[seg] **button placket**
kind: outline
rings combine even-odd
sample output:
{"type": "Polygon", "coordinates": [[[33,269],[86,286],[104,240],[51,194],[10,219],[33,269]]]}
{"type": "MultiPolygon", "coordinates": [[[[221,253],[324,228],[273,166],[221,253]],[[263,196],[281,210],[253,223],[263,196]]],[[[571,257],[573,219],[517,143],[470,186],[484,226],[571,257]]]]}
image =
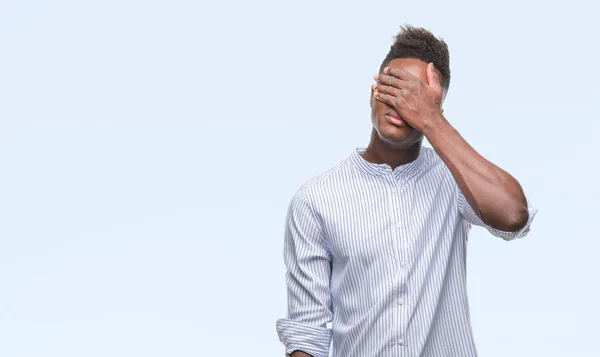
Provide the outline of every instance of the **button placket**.
{"type": "MultiPolygon", "coordinates": [[[[403,180],[399,180],[394,176],[389,177],[388,183],[391,187],[389,189],[389,205],[390,215],[395,225],[392,231],[392,242],[396,249],[396,256],[401,267],[405,267],[404,258],[405,252],[402,251],[403,247],[404,233],[406,229],[406,225],[402,223],[401,210],[401,198],[399,194],[403,189],[403,180]]],[[[393,344],[399,348],[405,345],[403,323],[405,319],[404,299],[400,297],[405,293],[402,285],[405,280],[407,275],[405,271],[399,271],[395,283],[397,295],[395,302],[394,312],[395,328],[396,332],[393,344]]]]}

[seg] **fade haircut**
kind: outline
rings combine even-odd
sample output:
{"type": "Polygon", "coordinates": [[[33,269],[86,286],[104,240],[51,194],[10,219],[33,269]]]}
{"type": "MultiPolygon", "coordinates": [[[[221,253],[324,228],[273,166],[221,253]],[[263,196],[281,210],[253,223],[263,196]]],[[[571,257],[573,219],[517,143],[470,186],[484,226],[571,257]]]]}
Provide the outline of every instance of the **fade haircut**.
{"type": "Polygon", "coordinates": [[[380,72],[393,60],[399,58],[411,58],[420,60],[426,63],[432,62],[437,70],[441,73],[441,83],[446,93],[449,87],[450,81],[449,52],[448,47],[442,38],[438,38],[429,31],[423,28],[414,27],[409,25],[402,25],[399,33],[395,36],[395,40],[383,62],[380,67],[380,72]]]}

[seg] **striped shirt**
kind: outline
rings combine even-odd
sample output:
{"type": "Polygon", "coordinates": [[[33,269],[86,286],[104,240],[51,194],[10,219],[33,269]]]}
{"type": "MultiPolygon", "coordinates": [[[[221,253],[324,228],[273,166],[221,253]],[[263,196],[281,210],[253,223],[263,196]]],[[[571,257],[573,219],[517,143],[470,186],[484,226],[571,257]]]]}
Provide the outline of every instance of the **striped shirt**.
{"type": "Polygon", "coordinates": [[[393,169],[387,164],[372,164],[363,159],[364,148],[354,149],[350,156],[335,167],[310,180],[300,187],[291,201],[287,215],[284,242],[284,259],[287,270],[288,311],[286,318],[277,320],[277,331],[288,355],[298,349],[316,357],[329,357],[331,341],[333,357],[477,357],[470,321],[466,285],[466,253],[468,234],[472,224],[485,227],[490,233],[507,241],[525,236],[537,211],[528,202],[529,218],[527,224],[518,232],[504,232],[486,225],[474,212],[466,200],[448,168],[433,149],[422,147],[417,160],[393,169]]]}

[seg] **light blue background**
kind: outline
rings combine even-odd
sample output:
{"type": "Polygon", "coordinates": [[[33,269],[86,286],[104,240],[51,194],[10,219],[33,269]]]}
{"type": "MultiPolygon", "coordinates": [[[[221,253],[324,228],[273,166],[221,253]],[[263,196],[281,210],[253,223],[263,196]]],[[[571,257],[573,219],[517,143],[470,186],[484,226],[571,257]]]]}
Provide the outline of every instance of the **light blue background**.
{"type": "Polygon", "coordinates": [[[480,153],[515,176],[540,212],[527,239],[507,243],[475,227],[469,239],[468,286],[475,339],[481,356],[590,356],[597,352],[600,258],[598,164],[600,160],[598,12],[592,1],[510,1],[498,2],[434,1],[394,2],[340,1],[230,1],[215,3],[192,1],[1,1],[0,9],[0,357],[33,356],[282,356],[284,350],[276,335],[275,321],[286,312],[282,235],[286,210],[293,193],[304,181],[342,161],[354,148],[368,144],[370,124],[368,101],[371,81],[402,22],[427,27],[447,41],[451,51],[452,83],[445,107],[446,117],[480,153]]]}

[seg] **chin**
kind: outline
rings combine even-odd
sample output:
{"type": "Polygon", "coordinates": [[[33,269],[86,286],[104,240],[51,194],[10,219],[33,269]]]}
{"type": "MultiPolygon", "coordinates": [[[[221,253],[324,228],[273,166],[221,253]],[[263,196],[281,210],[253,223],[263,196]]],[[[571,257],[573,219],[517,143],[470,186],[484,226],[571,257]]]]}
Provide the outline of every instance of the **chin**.
{"type": "Polygon", "coordinates": [[[378,134],[379,138],[384,142],[395,145],[401,145],[403,146],[410,143],[411,142],[410,137],[405,137],[407,136],[389,134],[384,132],[379,131],[378,134]]]}
{"type": "Polygon", "coordinates": [[[401,144],[399,145],[411,144],[418,141],[419,134],[417,130],[409,126],[401,127],[392,124],[388,122],[385,118],[380,118],[378,125],[374,128],[377,132],[380,139],[385,142],[392,144],[401,144]]]}

